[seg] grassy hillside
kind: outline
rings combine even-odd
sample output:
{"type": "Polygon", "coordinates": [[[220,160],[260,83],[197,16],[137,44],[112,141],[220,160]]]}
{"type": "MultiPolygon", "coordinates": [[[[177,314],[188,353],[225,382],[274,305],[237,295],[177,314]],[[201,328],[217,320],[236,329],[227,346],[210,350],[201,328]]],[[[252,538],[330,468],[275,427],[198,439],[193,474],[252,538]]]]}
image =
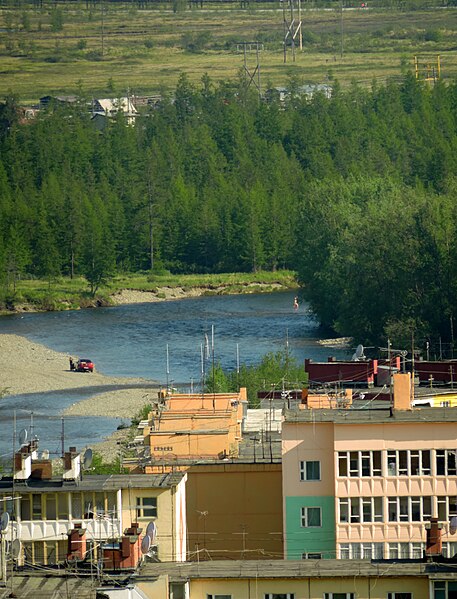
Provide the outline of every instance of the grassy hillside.
{"type": "MultiPolygon", "coordinates": [[[[237,48],[237,41],[260,40],[264,45],[261,54],[261,77],[263,86],[284,84],[292,74],[304,82],[322,82],[336,78],[344,85],[352,80],[369,84],[375,78],[382,81],[412,68],[414,55],[442,56],[444,78],[454,78],[457,74],[457,48],[456,44],[457,10],[453,8],[409,11],[346,8],[343,13],[343,56],[341,56],[341,14],[339,8],[304,10],[302,15],[304,47],[293,63],[290,53],[286,65],[283,60],[283,13],[277,4],[257,4],[243,10],[236,4],[206,5],[202,8],[190,8],[177,0],[174,13],[170,4],[144,10],[132,5],[105,3],[102,11],[100,5],[72,4],[44,4],[42,9],[26,7],[0,9],[0,98],[12,90],[24,102],[36,101],[41,95],[77,93],[104,95],[125,94],[127,89],[136,94],[151,94],[173,89],[181,72],[186,72],[192,81],[199,81],[206,71],[215,81],[236,77],[243,64],[243,55],[237,48]]],[[[255,54],[248,54],[248,67],[255,68],[255,54]]]]}

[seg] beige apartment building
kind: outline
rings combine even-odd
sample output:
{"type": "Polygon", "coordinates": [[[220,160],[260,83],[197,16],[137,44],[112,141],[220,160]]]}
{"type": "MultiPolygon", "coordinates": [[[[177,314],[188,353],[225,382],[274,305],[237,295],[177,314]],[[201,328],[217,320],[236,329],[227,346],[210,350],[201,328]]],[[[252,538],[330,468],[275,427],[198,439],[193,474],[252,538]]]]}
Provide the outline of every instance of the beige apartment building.
{"type": "Polygon", "coordinates": [[[80,466],[80,456],[75,450],[66,453],[68,469],[62,475],[52,476],[51,461],[34,460],[36,453],[29,443],[16,454],[16,466],[14,477],[4,477],[0,479],[0,499],[1,511],[9,513],[9,523],[3,534],[7,542],[18,541],[20,549],[17,558],[18,565],[56,565],[64,563],[69,553],[68,535],[72,529],[79,528],[83,531],[87,550],[84,557],[91,561],[98,556],[99,549],[108,541],[119,540],[130,527],[136,526],[144,533],[149,522],[155,522],[157,533],[154,555],[163,561],[182,561],[186,559],[187,545],[186,500],[186,474],[181,472],[158,475],[88,475],[82,473],[80,466]]]}

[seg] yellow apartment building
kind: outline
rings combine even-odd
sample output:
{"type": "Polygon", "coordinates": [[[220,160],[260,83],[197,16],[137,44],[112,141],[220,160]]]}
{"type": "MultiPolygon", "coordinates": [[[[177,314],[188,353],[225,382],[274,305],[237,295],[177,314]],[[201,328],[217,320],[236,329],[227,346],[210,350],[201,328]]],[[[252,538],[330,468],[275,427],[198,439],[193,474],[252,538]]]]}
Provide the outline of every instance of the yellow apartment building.
{"type": "Polygon", "coordinates": [[[119,539],[132,524],[137,523],[144,532],[149,522],[154,521],[158,530],[155,554],[161,560],[182,561],[186,559],[187,545],[186,500],[186,474],[181,472],[158,475],[82,475],[78,468],[79,454],[71,453],[72,468],[61,476],[52,478],[50,467],[45,469],[47,475],[43,478],[37,478],[37,474],[32,474],[33,461],[32,455],[26,451],[20,451],[21,468],[15,472],[14,478],[5,476],[0,479],[0,503],[2,511],[9,513],[9,523],[3,534],[7,541],[20,541],[18,565],[60,565],[66,560],[68,551],[68,534],[76,525],[84,530],[87,541],[87,558],[91,559],[98,554],[98,548],[108,540],[119,539]]]}

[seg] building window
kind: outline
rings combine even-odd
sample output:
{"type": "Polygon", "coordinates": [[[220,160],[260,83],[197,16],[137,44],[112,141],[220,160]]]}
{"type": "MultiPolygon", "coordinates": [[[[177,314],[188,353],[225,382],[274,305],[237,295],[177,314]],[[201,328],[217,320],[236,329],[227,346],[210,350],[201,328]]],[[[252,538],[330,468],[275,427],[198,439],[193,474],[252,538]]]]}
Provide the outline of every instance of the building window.
{"type": "Polygon", "coordinates": [[[383,521],[383,510],[382,497],[359,497],[355,498],[343,498],[339,499],[339,523],[345,523],[349,522],[354,523],[362,522],[366,523],[383,521]]]}
{"type": "Polygon", "coordinates": [[[288,593],[286,594],[266,594],[264,595],[264,599],[295,599],[295,595],[292,593],[288,593]]]}
{"type": "Polygon", "coordinates": [[[447,558],[451,558],[457,555],[457,542],[444,542],[442,545],[443,556],[447,558]]]}
{"type": "Polygon", "coordinates": [[[452,517],[457,515],[457,496],[438,496],[437,499],[438,517],[439,521],[445,522],[449,521],[452,517]]]}
{"type": "Polygon", "coordinates": [[[457,594],[457,582],[453,581],[433,581],[433,599],[453,599],[457,594]]]}
{"type": "Polygon", "coordinates": [[[300,481],[320,481],[320,461],[300,461],[300,481]]]}
{"type": "Polygon", "coordinates": [[[431,474],[431,463],[430,450],[388,450],[387,453],[388,476],[422,476],[431,474]]]}
{"type": "Polygon", "coordinates": [[[406,592],[389,592],[387,595],[387,599],[413,599],[413,597],[412,593],[406,592]]]}
{"type": "Polygon", "coordinates": [[[322,527],[321,516],[321,507],[301,507],[301,526],[306,528],[317,527],[322,527]]]}
{"type": "Polygon", "coordinates": [[[157,517],[157,497],[137,497],[136,501],[137,513],[138,518],[148,518],[157,517]]]}
{"type": "Polygon", "coordinates": [[[381,451],[353,451],[349,452],[343,451],[338,453],[338,473],[340,477],[370,477],[381,476],[382,472],[381,463],[381,451]]]}
{"type": "Polygon", "coordinates": [[[334,593],[324,593],[324,599],[353,599],[355,598],[355,594],[351,592],[345,593],[338,592],[334,593]]]}
{"type": "Polygon", "coordinates": [[[436,475],[441,476],[454,476],[457,474],[456,463],[456,450],[436,450],[436,475]]]}
{"type": "Polygon", "coordinates": [[[322,555],[321,553],[309,552],[307,553],[303,553],[302,555],[302,559],[322,559],[322,555]]]}
{"type": "Polygon", "coordinates": [[[389,522],[417,522],[428,521],[431,517],[432,502],[430,497],[388,497],[388,518],[389,522]]]}
{"type": "Polygon", "coordinates": [[[384,559],[384,543],[345,543],[339,545],[339,559],[384,559]]]}
{"type": "Polygon", "coordinates": [[[232,599],[232,595],[218,594],[207,594],[207,599],[232,599]]]}
{"type": "Polygon", "coordinates": [[[422,543],[414,543],[403,542],[399,543],[388,543],[388,559],[421,559],[423,556],[425,545],[422,543]]]}

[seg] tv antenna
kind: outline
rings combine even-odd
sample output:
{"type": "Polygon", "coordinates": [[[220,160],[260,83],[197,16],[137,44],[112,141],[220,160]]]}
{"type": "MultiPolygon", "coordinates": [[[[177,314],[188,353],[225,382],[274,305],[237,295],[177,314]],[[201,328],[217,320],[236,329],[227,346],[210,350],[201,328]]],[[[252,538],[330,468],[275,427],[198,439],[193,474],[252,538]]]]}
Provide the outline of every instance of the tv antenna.
{"type": "Polygon", "coordinates": [[[87,448],[84,453],[82,461],[82,466],[83,470],[87,470],[91,467],[93,459],[93,453],[91,448],[87,448]]]}
{"type": "Polygon", "coordinates": [[[25,429],[21,429],[18,436],[19,443],[22,447],[26,442],[28,437],[28,433],[27,429],[23,428],[25,429]]]}
{"type": "Polygon", "coordinates": [[[146,531],[146,535],[149,539],[150,537],[151,545],[154,545],[157,538],[157,527],[154,521],[150,521],[147,526],[146,531]]]}
{"type": "Polygon", "coordinates": [[[450,523],[449,530],[450,534],[453,535],[457,532],[457,516],[452,516],[450,519],[450,523]]]}
{"type": "Polygon", "coordinates": [[[353,361],[362,361],[366,359],[366,357],[364,353],[364,346],[361,344],[359,344],[356,349],[351,359],[353,361]]]}
{"type": "Polygon", "coordinates": [[[151,547],[151,540],[150,536],[147,535],[143,537],[141,544],[141,551],[144,555],[148,553],[151,547]]]}
{"type": "Polygon", "coordinates": [[[0,533],[1,533],[7,529],[9,524],[10,518],[9,513],[7,512],[3,512],[1,517],[0,518],[0,533]]]}

